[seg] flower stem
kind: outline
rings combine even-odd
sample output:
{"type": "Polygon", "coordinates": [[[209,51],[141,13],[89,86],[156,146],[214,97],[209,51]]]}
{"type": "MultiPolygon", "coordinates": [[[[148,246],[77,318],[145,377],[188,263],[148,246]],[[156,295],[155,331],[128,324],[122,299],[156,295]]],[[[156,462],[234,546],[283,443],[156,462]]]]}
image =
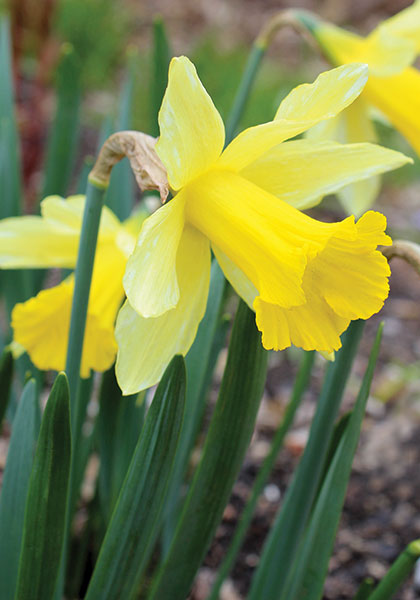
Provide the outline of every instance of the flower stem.
{"type": "Polygon", "coordinates": [[[86,320],[97,239],[104,196],[106,188],[88,181],[84,214],[75,274],[74,296],[73,297],[66,366],[66,370],[70,388],[72,413],[71,418],[73,436],[77,419],[76,402],[86,320]]]}
{"type": "Polygon", "coordinates": [[[233,105],[226,123],[226,146],[233,139],[239,122],[244,110],[248,98],[254,82],[262,59],[266,50],[266,46],[260,43],[258,37],[253,45],[237,92],[234,101],[233,105]]]}
{"type": "Polygon", "coordinates": [[[393,564],[390,569],[375,589],[369,596],[369,600],[390,600],[408,576],[413,568],[417,560],[420,556],[420,540],[417,540],[410,543],[406,548],[399,556],[393,564]]]}

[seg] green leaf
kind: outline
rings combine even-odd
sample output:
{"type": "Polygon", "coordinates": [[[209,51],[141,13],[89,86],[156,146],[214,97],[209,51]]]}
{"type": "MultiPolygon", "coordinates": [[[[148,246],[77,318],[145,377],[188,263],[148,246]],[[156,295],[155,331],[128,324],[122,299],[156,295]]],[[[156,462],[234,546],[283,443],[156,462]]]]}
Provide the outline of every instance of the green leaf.
{"type": "Polygon", "coordinates": [[[47,600],[53,598],[54,590],[59,571],[64,539],[66,507],[71,457],[71,444],[69,390],[66,375],[61,372],[56,379],[47,402],[43,417],[32,470],[26,504],[25,518],[16,594],[16,600],[42,599],[47,600]]]}
{"type": "Polygon", "coordinates": [[[329,364],[304,453],[292,480],[279,513],[266,541],[258,568],[252,583],[249,600],[279,600],[283,591],[305,529],[322,473],[334,427],[334,423],[340,406],[343,393],[354,359],[364,326],[364,321],[353,321],[343,338],[343,345],[336,355],[335,361],[329,364]]]}
{"type": "Polygon", "coordinates": [[[168,479],[181,426],[184,408],[185,390],[185,368],[183,358],[176,355],[169,365],[158,387],[141,432],[137,446],[102,546],[88,590],[85,600],[117,600],[135,597],[140,579],[149,559],[161,527],[161,517],[164,497],[167,489],[168,479]]]}
{"type": "Polygon", "coordinates": [[[61,57],[57,72],[57,83],[56,87],[57,105],[55,116],[50,130],[47,148],[45,171],[45,177],[42,194],[43,198],[49,195],[55,194],[66,197],[68,190],[76,153],[79,128],[79,116],[81,100],[81,87],[80,83],[81,67],[77,54],[71,44],[66,43],[61,46],[61,57]]]}
{"type": "Polygon", "coordinates": [[[9,20],[4,16],[0,16],[0,71],[2,84],[0,88],[0,176],[2,195],[2,201],[0,207],[0,219],[21,214],[21,178],[19,144],[18,134],[15,115],[13,83],[11,63],[9,20]]]}
{"type": "Polygon", "coordinates": [[[219,396],[207,436],[202,457],[189,490],[170,550],[155,579],[148,600],[185,600],[194,578],[219,523],[241,465],[252,434],[265,380],[267,361],[267,353],[262,347],[260,334],[256,327],[254,314],[241,300],[236,316],[229,348],[228,359],[219,396]]]}
{"type": "Polygon", "coordinates": [[[0,433],[1,431],[2,425],[10,397],[14,366],[13,356],[11,350],[4,350],[0,362],[0,433]]]}
{"type": "Polygon", "coordinates": [[[166,88],[168,79],[168,71],[171,53],[164,23],[162,17],[158,16],[153,23],[153,44],[151,76],[151,135],[155,136],[159,136],[158,114],[166,88]]]}
{"type": "Polygon", "coordinates": [[[308,384],[314,361],[315,356],[315,352],[304,352],[302,362],[296,378],[294,387],[291,399],[287,407],[284,418],[277,431],[272,441],[270,451],[266,457],[259,471],[252,488],[251,494],[243,511],[224,560],[221,566],[215,583],[208,600],[218,600],[221,587],[224,581],[232,567],[248,530],[252,519],[260,496],[266,484],[283,444],[284,439],[289,429],[293,422],[294,417],[302,399],[304,392],[308,384]]]}
{"type": "Polygon", "coordinates": [[[35,381],[31,379],[26,385],[23,391],[12,426],[12,433],[8,453],[6,466],[3,477],[0,501],[0,598],[9,599],[14,598],[19,562],[19,557],[24,523],[25,507],[27,492],[33,461],[34,452],[38,431],[38,410],[35,381]]]}
{"type": "Polygon", "coordinates": [[[176,521],[179,516],[180,492],[190,455],[201,424],[206,404],[207,392],[213,369],[209,368],[213,354],[218,354],[219,347],[213,352],[215,337],[220,325],[220,317],[223,305],[225,286],[225,278],[216,260],[212,262],[210,287],[205,316],[201,322],[194,342],[186,357],[187,378],[186,409],[179,442],[177,449],[167,496],[165,511],[166,517],[163,539],[163,552],[165,556],[173,536],[176,521]]]}
{"type": "MultiPolygon", "coordinates": [[[[21,214],[21,200],[23,196],[21,182],[21,172],[19,142],[14,105],[14,97],[11,61],[9,21],[7,17],[0,15],[0,74],[2,83],[0,87],[0,187],[1,191],[0,218],[4,218],[21,214]]],[[[1,273],[1,284],[9,316],[15,304],[28,298],[31,290],[27,272],[20,270],[12,270],[1,273]]]]}
{"type": "Polygon", "coordinates": [[[402,584],[411,572],[415,564],[420,557],[420,540],[417,540],[410,543],[393,564],[390,569],[375,589],[369,596],[369,600],[391,600],[402,584]]]}
{"type": "Polygon", "coordinates": [[[96,436],[100,460],[99,485],[100,502],[105,522],[109,521],[133,455],[144,419],[145,405],[144,399],[140,404],[137,395],[123,397],[115,377],[115,370],[113,366],[110,370],[103,374],[99,400],[100,408],[96,426],[96,436]]]}
{"type": "Polygon", "coordinates": [[[347,426],[337,448],[326,477],[301,546],[301,551],[298,556],[289,580],[289,586],[283,595],[283,599],[292,600],[319,600],[322,596],[324,584],[332,551],[354,457],[358,442],[375,367],[379,352],[383,326],[380,325],[372,349],[368,364],[356,402],[347,426]]]}
{"type": "MultiPolygon", "coordinates": [[[[120,162],[113,167],[109,186],[105,198],[105,204],[110,207],[120,220],[127,219],[130,215],[134,205],[135,183],[134,178],[128,158],[123,158],[120,162]]],[[[137,53],[131,52],[128,57],[128,68],[119,103],[118,109],[118,113],[115,124],[115,131],[128,130],[132,128],[132,109],[134,82],[137,75],[136,63],[137,53]]]]}

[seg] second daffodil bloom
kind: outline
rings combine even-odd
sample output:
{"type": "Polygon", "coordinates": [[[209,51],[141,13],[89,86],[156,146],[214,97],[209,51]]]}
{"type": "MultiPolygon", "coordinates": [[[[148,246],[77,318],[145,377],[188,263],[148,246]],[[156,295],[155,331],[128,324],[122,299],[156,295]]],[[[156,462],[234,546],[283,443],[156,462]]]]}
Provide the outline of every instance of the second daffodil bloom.
{"type": "MultiPolygon", "coordinates": [[[[91,288],[81,366],[81,376],[87,378],[92,370],[104,371],[113,365],[117,349],[114,334],[115,318],[124,298],[122,279],[128,257],[133,249],[144,215],[139,214],[122,223],[106,206],[102,213],[91,288]]],[[[85,200],[85,196],[75,196],[65,199],[52,195],[41,202],[41,216],[25,216],[0,220],[0,269],[33,268],[59,268],[74,269],[76,262],[85,200]]],[[[39,292],[37,296],[15,306],[12,312],[13,348],[17,351],[26,351],[35,365],[42,370],[63,370],[65,366],[74,282],[74,276],[70,275],[58,285],[39,292]]]]}
{"type": "MultiPolygon", "coordinates": [[[[327,122],[323,122],[308,132],[308,137],[315,140],[335,140],[343,142],[371,142],[376,140],[376,134],[371,118],[374,111],[378,112],[404,136],[420,157],[420,73],[412,64],[420,52],[420,0],[418,0],[409,7],[382,23],[365,38],[320,20],[309,13],[297,11],[298,19],[311,31],[330,63],[334,66],[360,61],[369,64],[369,79],[362,94],[349,108],[327,122]]],[[[348,213],[359,215],[372,205],[379,191],[380,178],[373,178],[343,188],[338,195],[348,213]]]]}
{"type": "Polygon", "coordinates": [[[285,141],[343,110],[360,94],[367,80],[367,66],[362,64],[347,65],[322,74],[313,84],[300,86],[293,90],[281,104],[273,121],[244,130],[223,150],[225,138],[223,122],[190,61],[182,56],[171,61],[167,88],[159,115],[160,135],[155,149],[165,167],[174,197],[144,222],[134,251],[128,261],[124,281],[127,300],[117,319],[116,334],[119,350],[117,361],[117,377],[124,394],[132,393],[156,383],[172,356],[189,350],[206,307],[212,250],[231,285],[256,313],[256,322],[265,348],[279,350],[294,344],[307,350],[334,351],[340,347],[340,336],[352,319],[367,318],[381,309],[388,292],[389,266],[376,245],[392,243],[384,231],[386,223],[384,215],[370,211],[356,223],[353,216],[337,224],[319,222],[300,212],[301,208],[353,181],[395,168],[411,160],[399,153],[369,144],[315,143],[307,140],[285,141]]]}

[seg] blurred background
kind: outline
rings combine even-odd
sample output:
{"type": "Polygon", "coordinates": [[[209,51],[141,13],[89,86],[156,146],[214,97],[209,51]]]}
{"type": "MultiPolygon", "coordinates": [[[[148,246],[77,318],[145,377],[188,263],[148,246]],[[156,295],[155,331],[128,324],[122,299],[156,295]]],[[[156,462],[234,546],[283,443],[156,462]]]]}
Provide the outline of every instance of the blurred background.
{"type": "MultiPolygon", "coordinates": [[[[2,0],[0,8],[10,13],[16,106],[24,182],[23,212],[35,213],[41,197],[53,193],[67,195],[83,188],[83,175],[96,153],[99,141],[114,129],[135,128],[157,136],[156,105],[151,100],[154,84],[152,52],[156,18],[162,21],[169,41],[168,55],[187,54],[194,62],[204,84],[224,119],[228,114],[253,40],[266,21],[280,9],[301,7],[314,11],[329,21],[366,34],[378,23],[412,3],[405,0],[336,0],[288,2],[269,0],[156,0],[152,2],[126,0],[2,0]],[[56,182],[48,174],[49,152],[67,152],[65,177],[56,182]],[[64,123],[59,140],[50,139],[54,121],[64,123]]],[[[348,395],[348,407],[352,401],[352,390],[357,390],[378,320],[385,319],[384,340],[361,443],[354,468],[325,597],[331,600],[351,596],[364,576],[382,577],[388,566],[409,541],[420,536],[420,335],[420,278],[402,260],[392,262],[391,295],[382,312],[368,323],[361,353],[357,359],[348,395]]],[[[258,465],[266,455],[273,432],[282,417],[297,366],[297,353],[293,350],[272,355],[266,391],[248,458],[191,598],[204,599],[246,498],[258,465]]],[[[240,126],[244,127],[271,120],[281,99],[296,85],[311,80],[328,66],[297,33],[287,28],[278,33],[265,58],[240,126]]],[[[257,516],[228,585],[223,590],[225,600],[244,598],[266,533],[278,507],[290,475],[304,447],[324,364],[320,358],[312,388],[308,393],[270,483],[260,501],[257,516]]],[[[387,215],[391,236],[420,242],[420,169],[419,160],[398,133],[382,124],[378,127],[381,143],[413,156],[415,163],[386,176],[376,207],[387,215]]],[[[335,219],[345,217],[335,198],[326,198],[314,213],[318,218],[335,219]]],[[[414,586],[408,583],[399,597],[403,600],[419,597],[414,586]]],[[[0,451],[0,467],[4,466],[5,451],[0,451]]],[[[218,373],[222,371],[224,356],[222,351],[218,373]]]]}

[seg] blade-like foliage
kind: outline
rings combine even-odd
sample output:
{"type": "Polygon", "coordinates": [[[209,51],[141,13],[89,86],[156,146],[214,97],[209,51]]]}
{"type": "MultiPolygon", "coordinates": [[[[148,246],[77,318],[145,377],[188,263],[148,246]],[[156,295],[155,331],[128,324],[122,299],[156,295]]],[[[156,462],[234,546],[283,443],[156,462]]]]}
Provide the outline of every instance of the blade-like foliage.
{"type": "Polygon", "coordinates": [[[249,600],[278,600],[284,588],[298,550],[302,535],[306,525],[323,470],[334,427],[334,423],[340,405],[346,382],[350,372],[364,326],[364,321],[353,321],[343,338],[343,346],[337,354],[334,363],[329,365],[312,425],[308,442],[291,484],[287,491],[283,504],[265,544],[260,563],[253,580],[249,600]]]}
{"type": "Polygon", "coordinates": [[[207,436],[202,457],[189,490],[170,550],[157,574],[148,600],[185,600],[195,576],[222,515],[241,465],[254,428],[256,416],[264,385],[266,372],[267,354],[261,344],[261,338],[255,323],[255,316],[241,300],[235,319],[226,367],[219,396],[207,436]]]}
{"type": "Polygon", "coordinates": [[[5,471],[3,476],[0,500],[0,598],[14,598],[24,522],[26,498],[33,461],[35,446],[38,434],[38,410],[35,381],[31,378],[25,386],[12,425],[12,432],[5,471]]]}
{"type": "Polygon", "coordinates": [[[4,350],[0,362],[0,433],[2,426],[3,420],[6,412],[10,397],[13,374],[14,366],[13,356],[11,350],[4,350]]]}
{"type": "Polygon", "coordinates": [[[69,390],[66,375],[61,372],[56,379],[47,402],[41,425],[30,481],[27,498],[17,586],[15,598],[19,600],[41,599],[46,600],[53,598],[55,586],[59,571],[63,548],[67,495],[70,471],[71,447],[69,390]]]}
{"type": "Polygon", "coordinates": [[[134,597],[143,572],[148,562],[161,526],[160,518],[175,450],[181,426],[184,409],[185,387],[185,368],[183,358],[177,355],[167,368],[157,390],[140,435],[138,443],[103,543],[85,600],[116,600],[134,597]]]}
{"type": "Polygon", "coordinates": [[[299,554],[289,579],[289,584],[282,596],[283,600],[319,600],[322,596],[325,579],[344,500],[353,460],[357,446],[375,366],[378,357],[383,326],[380,325],[371,353],[367,369],[353,410],[335,453],[312,514],[309,526],[302,542],[299,554]]]}

